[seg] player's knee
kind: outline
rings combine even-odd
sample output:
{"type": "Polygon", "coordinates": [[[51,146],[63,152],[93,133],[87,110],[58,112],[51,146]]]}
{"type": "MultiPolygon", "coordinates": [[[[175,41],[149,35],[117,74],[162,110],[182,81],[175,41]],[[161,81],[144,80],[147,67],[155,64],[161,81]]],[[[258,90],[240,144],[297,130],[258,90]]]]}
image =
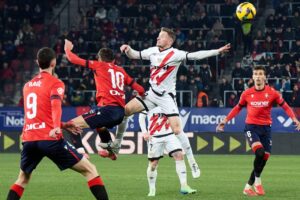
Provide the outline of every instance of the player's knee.
{"type": "Polygon", "coordinates": [[[180,161],[178,160],[183,160],[184,157],[183,156],[182,151],[178,151],[173,153],[172,154],[171,156],[175,159],[173,160],[180,161]]]}
{"type": "Polygon", "coordinates": [[[265,155],[265,151],[264,148],[260,147],[262,148],[258,148],[255,152],[255,155],[258,157],[263,159],[265,155]]]}
{"type": "Polygon", "coordinates": [[[265,154],[263,158],[263,160],[267,161],[269,158],[271,154],[269,152],[265,152],[265,154]]]}
{"type": "Polygon", "coordinates": [[[23,188],[29,183],[30,179],[30,175],[28,174],[23,173],[21,174],[20,174],[16,182],[16,184],[17,184],[23,187],[23,188]]]}
{"type": "Polygon", "coordinates": [[[156,169],[158,165],[158,160],[153,160],[155,161],[151,161],[150,165],[151,169],[151,171],[157,170],[156,169]]]}

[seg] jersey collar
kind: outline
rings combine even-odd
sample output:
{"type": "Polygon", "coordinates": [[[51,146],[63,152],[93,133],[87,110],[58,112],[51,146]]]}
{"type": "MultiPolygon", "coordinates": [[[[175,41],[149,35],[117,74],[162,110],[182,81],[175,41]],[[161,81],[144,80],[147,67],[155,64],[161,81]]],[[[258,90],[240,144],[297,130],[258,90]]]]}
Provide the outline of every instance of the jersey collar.
{"type": "Polygon", "coordinates": [[[159,46],[158,48],[159,52],[162,52],[172,48],[172,46],[168,48],[163,50],[160,50],[159,46]]]}

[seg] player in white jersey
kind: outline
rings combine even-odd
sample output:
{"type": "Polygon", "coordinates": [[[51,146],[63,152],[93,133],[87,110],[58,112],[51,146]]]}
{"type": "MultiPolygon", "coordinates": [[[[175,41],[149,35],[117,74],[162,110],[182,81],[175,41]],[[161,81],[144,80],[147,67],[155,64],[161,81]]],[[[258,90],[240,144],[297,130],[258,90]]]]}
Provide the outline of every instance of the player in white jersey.
{"type": "Polygon", "coordinates": [[[173,134],[168,121],[168,117],[162,113],[160,107],[156,107],[147,113],[144,110],[139,116],[139,122],[142,133],[145,140],[148,141],[148,156],[149,164],[147,170],[147,177],[149,185],[149,192],[148,196],[155,196],[156,192],[156,186],[157,170],[159,159],[163,157],[165,150],[169,155],[169,156],[174,158],[176,165],[176,171],[179,178],[181,187],[180,192],[183,194],[189,194],[197,192],[188,186],[187,182],[187,178],[186,167],[183,154],[181,145],[177,137],[173,134]],[[146,127],[146,116],[148,119],[148,130],[146,127]]]}
{"type": "MultiPolygon", "coordinates": [[[[124,44],[120,48],[121,51],[126,53],[127,56],[132,59],[139,59],[150,60],[151,62],[150,71],[151,69],[150,82],[151,88],[146,92],[146,96],[142,98],[138,97],[133,99],[125,105],[125,115],[128,116],[146,110],[150,110],[157,106],[161,107],[162,111],[168,118],[171,128],[180,141],[188,159],[192,172],[193,177],[196,178],[200,176],[200,170],[194,158],[193,153],[188,138],[183,130],[175,97],[176,93],[176,75],[181,62],[185,60],[198,60],[217,55],[221,53],[229,51],[230,47],[230,43],[218,49],[212,50],[192,52],[192,53],[182,51],[172,47],[176,36],[172,30],[167,28],[162,28],[157,39],[156,47],[152,47],[141,51],[137,51],[133,49],[128,45],[124,44]]],[[[122,138],[127,126],[127,118],[125,117],[122,123],[118,125],[116,139],[110,146],[114,149],[116,154],[121,145],[122,138]]],[[[101,146],[105,148],[105,145],[101,146]]]]}

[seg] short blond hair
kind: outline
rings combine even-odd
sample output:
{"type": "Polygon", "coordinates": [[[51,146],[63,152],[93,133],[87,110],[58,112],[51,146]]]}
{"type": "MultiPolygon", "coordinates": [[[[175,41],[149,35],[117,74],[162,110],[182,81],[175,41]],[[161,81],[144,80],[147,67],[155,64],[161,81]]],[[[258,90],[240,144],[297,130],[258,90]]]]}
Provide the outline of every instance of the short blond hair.
{"type": "Polygon", "coordinates": [[[166,32],[171,39],[173,40],[174,43],[176,39],[176,34],[175,33],[172,29],[164,27],[162,27],[161,30],[162,31],[166,32]]]}

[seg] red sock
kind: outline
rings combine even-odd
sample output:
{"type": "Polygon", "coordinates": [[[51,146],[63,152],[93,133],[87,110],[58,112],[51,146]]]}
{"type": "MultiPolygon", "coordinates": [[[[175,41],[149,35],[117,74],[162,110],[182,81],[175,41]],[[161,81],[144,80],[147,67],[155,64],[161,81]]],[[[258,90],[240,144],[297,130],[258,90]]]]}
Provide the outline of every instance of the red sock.
{"type": "Polygon", "coordinates": [[[91,187],[98,185],[103,186],[104,184],[101,178],[99,177],[101,176],[98,176],[94,178],[89,181],[88,182],[88,186],[91,187]]]}
{"type": "Polygon", "coordinates": [[[24,191],[24,188],[22,186],[15,184],[13,184],[10,189],[16,192],[18,195],[19,196],[21,197],[24,191]]]}

